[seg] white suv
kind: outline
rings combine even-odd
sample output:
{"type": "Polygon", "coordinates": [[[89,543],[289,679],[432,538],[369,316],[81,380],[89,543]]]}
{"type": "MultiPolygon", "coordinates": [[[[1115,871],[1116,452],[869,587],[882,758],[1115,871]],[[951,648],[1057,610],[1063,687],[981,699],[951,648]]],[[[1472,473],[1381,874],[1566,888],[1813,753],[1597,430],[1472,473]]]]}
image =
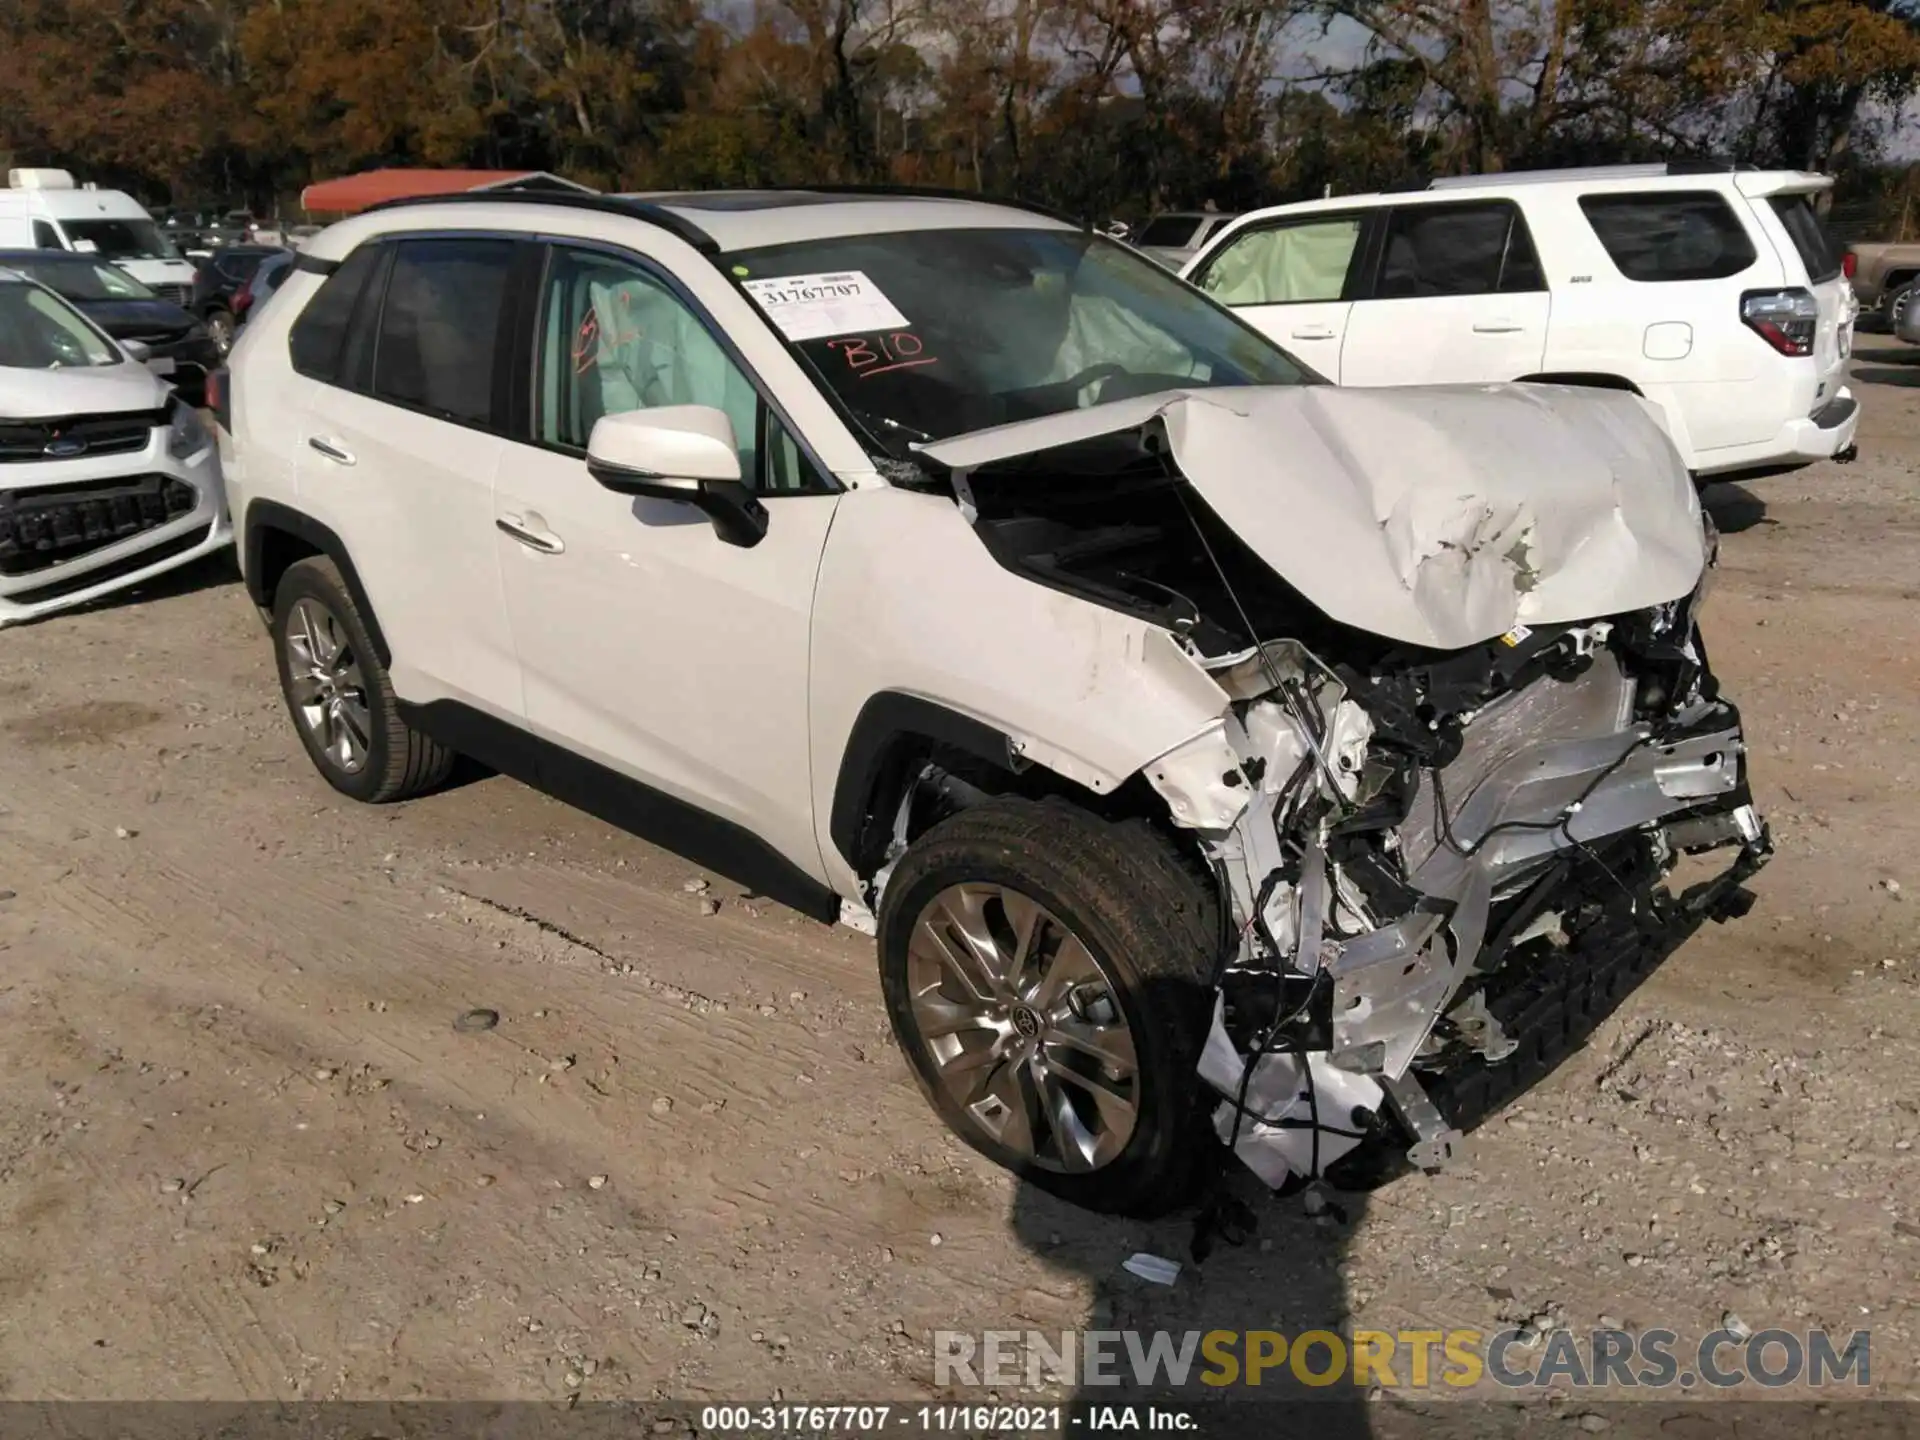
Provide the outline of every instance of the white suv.
{"type": "Polygon", "coordinates": [[[1362,391],[1323,385],[1256,331],[1126,246],[1023,209],[951,198],[811,191],[652,197],[467,197],[374,210],[322,233],[236,345],[222,426],[247,587],[270,626],[292,723],[322,776],[348,796],[386,802],[431,788],[462,751],[798,905],[878,934],[883,991],[899,1041],[939,1113],[981,1151],[1081,1204],[1142,1212],[1178,1199],[1220,1141],[1272,1182],[1324,1172],[1378,1130],[1432,1163],[1502,1086],[1532,1081],[1703,918],[1737,912],[1769,842],[1747,794],[1739,714],[1717,692],[1694,628],[1710,546],[1692,483],[1642,400],[1616,391],[1519,387],[1362,391]],[[1726,864],[1681,895],[1665,887],[1677,855],[1714,849],[1726,864]]]}
{"type": "Polygon", "coordinates": [[[1485,381],[1543,380],[1631,389],[1657,404],[1688,467],[1700,477],[1730,478],[1790,470],[1824,458],[1852,459],[1859,406],[1845,384],[1856,307],[1841,262],[1810,202],[1832,179],[1814,174],[1647,165],[1474,176],[1434,181],[1426,190],[1342,197],[1265,209],[1243,216],[1185,265],[1182,274],[1341,385],[1373,386],[1485,381]]]}

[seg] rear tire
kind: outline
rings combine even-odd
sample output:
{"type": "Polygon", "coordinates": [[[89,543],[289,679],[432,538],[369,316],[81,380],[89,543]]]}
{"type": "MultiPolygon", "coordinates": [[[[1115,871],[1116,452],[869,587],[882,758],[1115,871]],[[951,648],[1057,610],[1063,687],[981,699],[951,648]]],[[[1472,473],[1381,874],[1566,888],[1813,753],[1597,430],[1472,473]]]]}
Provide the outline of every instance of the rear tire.
{"type": "Polygon", "coordinates": [[[206,318],[208,333],[223,361],[230,352],[236,335],[235,318],[227,310],[217,308],[210,311],[206,318]]]}
{"type": "Polygon", "coordinates": [[[1908,280],[1887,295],[1886,308],[1888,328],[1890,332],[1898,334],[1903,317],[1909,306],[1914,303],[1916,292],[1920,290],[1920,282],[1908,280]]]}
{"type": "Polygon", "coordinates": [[[277,585],[271,625],[282,688],[294,726],[316,769],[334,788],[356,800],[377,804],[407,798],[443,783],[457,758],[454,752],[408,726],[401,717],[386,668],[380,661],[364,620],[333,561],[316,555],[291,564],[277,585]]]}
{"type": "Polygon", "coordinates": [[[1151,1217],[1188,1199],[1212,1139],[1197,1064],[1212,1017],[1218,899],[1167,839],[1142,821],[1107,822],[1060,800],[992,799],[934,826],[907,850],[888,881],[878,921],[882,987],[895,1036],[928,1099],[955,1133],[998,1164],[1071,1203],[1099,1211],[1151,1217]],[[1006,960],[1000,984],[974,966],[986,951],[1006,960]]]}

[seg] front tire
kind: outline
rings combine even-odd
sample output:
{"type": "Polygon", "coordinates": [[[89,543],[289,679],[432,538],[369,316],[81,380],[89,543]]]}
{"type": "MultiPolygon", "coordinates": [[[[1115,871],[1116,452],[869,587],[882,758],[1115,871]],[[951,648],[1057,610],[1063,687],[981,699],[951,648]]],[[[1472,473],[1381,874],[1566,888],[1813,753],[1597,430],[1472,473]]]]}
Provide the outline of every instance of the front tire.
{"type": "Polygon", "coordinates": [[[1143,1216],[1161,1213],[1188,1198],[1210,1138],[1197,1064],[1211,1019],[1218,901],[1167,839],[1142,822],[1106,822],[1066,802],[995,799],[969,808],[935,826],[907,849],[887,883],[878,925],[882,986],[894,1033],[922,1088],[951,1130],[994,1161],[1058,1197],[1092,1210],[1143,1216]]]}
{"type": "Polygon", "coordinates": [[[364,620],[332,559],[312,556],[290,565],[277,586],[271,626],[282,687],[290,715],[314,766],[334,788],[358,801],[380,803],[406,798],[443,783],[456,760],[455,753],[408,726],[400,716],[388,672],[379,659],[364,620]]]}

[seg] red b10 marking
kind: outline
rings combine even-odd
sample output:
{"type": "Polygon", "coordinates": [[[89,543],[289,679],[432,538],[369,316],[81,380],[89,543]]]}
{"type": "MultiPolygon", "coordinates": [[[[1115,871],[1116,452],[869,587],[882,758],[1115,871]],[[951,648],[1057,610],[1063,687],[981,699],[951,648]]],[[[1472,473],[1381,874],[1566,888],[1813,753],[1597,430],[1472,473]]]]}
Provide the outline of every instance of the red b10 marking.
{"type": "Polygon", "coordinates": [[[841,354],[850,368],[863,378],[895,370],[937,363],[937,357],[925,357],[923,340],[910,331],[901,331],[874,337],[853,337],[829,341],[828,346],[841,354]]]}

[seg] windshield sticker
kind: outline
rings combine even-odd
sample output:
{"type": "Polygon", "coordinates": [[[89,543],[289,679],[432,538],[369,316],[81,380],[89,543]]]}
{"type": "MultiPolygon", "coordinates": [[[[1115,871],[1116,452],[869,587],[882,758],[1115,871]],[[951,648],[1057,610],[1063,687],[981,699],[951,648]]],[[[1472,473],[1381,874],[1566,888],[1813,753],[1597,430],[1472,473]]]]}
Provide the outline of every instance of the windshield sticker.
{"type": "Polygon", "coordinates": [[[743,282],[743,287],[788,340],[798,342],[904,327],[910,322],[863,272],[853,271],[791,276],[743,282]]]}
{"type": "Polygon", "coordinates": [[[937,363],[937,357],[925,356],[923,340],[911,331],[896,331],[884,335],[836,339],[828,342],[828,348],[840,354],[850,369],[863,379],[892,371],[937,363]]]}

